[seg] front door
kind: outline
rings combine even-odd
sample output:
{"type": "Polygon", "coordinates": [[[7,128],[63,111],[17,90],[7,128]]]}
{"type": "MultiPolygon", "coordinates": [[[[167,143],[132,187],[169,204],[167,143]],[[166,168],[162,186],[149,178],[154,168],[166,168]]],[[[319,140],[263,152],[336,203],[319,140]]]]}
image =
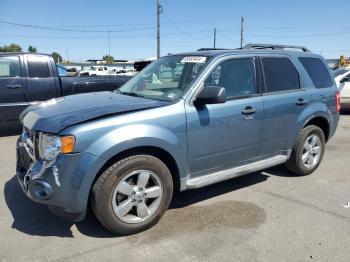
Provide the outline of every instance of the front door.
{"type": "Polygon", "coordinates": [[[187,125],[188,151],[189,173],[193,176],[197,176],[228,168],[238,164],[240,162],[251,159],[257,156],[260,140],[263,110],[263,104],[261,96],[257,95],[257,84],[254,58],[229,59],[219,64],[210,74],[204,84],[204,88],[209,88],[212,86],[220,86],[225,88],[227,97],[226,103],[221,104],[207,105],[200,107],[186,105],[187,125]]]}

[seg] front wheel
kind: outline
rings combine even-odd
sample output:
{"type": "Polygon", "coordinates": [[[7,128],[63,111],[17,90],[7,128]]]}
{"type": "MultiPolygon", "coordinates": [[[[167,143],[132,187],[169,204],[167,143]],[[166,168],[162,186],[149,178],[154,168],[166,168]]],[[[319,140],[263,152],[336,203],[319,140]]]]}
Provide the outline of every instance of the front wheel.
{"type": "Polygon", "coordinates": [[[92,191],[92,206],[95,214],[99,221],[110,231],[117,234],[125,235],[134,234],[147,229],[157,223],[168,207],[172,198],[173,188],[173,184],[172,177],[169,170],[162,161],[152,156],[146,155],[135,155],[117,162],[108,168],[98,179],[94,185],[92,191]]]}
{"type": "Polygon", "coordinates": [[[317,126],[311,125],[302,129],[297,139],[292,151],[290,159],[286,163],[288,170],[298,175],[306,175],[310,174],[317,169],[322,160],[324,154],[325,148],[325,137],[323,131],[317,126]]]}

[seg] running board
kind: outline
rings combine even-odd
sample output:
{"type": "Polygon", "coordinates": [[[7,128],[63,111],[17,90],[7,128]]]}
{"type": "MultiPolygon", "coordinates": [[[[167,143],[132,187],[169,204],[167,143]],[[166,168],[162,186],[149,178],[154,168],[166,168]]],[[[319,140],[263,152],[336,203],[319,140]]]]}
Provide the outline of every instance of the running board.
{"type": "Polygon", "coordinates": [[[217,172],[202,176],[188,179],[186,182],[186,189],[193,189],[202,187],[222,181],[226,180],[246,174],[250,173],[264,169],[281,164],[286,162],[288,158],[286,155],[278,155],[273,157],[255,162],[247,164],[233,168],[217,172]]]}

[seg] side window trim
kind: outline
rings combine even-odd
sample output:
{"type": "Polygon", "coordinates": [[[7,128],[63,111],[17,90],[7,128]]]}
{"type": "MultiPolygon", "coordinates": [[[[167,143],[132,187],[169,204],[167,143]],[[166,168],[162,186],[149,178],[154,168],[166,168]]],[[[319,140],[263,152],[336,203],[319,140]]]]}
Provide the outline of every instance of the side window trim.
{"type": "Polygon", "coordinates": [[[295,64],[288,56],[280,55],[270,56],[272,55],[267,55],[265,56],[259,56],[258,61],[259,59],[259,64],[261,72],[262,78],[261,85],[262,83],[261,93],[263,96],[279,94],[297,92],[302,91],[306,91],[305,85],[305,81],[302,78],[302,76],[298,68],[295,64]],[[263,63],[263,58],[281,58],[288,59],[289,61],[293,66],[298,74],[299,86],[299,88],[284,90],[279,91],[267,92],[267,89],[266,78],[263,63]]]}

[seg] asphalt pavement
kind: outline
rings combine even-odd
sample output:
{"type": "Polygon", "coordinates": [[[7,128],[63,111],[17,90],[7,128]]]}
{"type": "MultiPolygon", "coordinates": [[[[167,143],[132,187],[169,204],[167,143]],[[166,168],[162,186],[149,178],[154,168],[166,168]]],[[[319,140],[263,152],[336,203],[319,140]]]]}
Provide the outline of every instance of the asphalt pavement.
{"type": "Polygon", "coordinates": [[[278,167],[244,176],[200,189],[181,193],[174,198],[170,208],[158,224],[149,230],[133,236],[123,237],[115,237],[105,230],[90,213],[85,221],[75,224],[63,221],[53,215],[46,207],[32,202],[24,196],[14,176],[15,170],[15,146],[16,136],[0,137],[0,189],[2,193],[0,197],[0,261],[157,261],[331,261],[350,261],[350,203],[350,115],[341,115],[341,120],[336,134],[327,145],[326,152],[322,163],[318,170],[309,176],[297,177],[278,167]]]}

